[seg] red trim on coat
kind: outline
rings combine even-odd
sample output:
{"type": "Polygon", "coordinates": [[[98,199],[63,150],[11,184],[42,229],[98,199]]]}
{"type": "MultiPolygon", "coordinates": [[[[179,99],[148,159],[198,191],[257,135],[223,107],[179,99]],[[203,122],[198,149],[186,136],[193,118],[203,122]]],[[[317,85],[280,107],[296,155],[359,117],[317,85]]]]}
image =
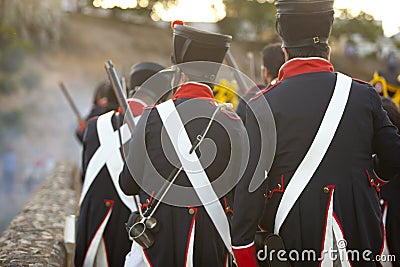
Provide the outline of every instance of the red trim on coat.
{"type": "Polygon", "coordinates": [[[281,189],[274,188],[271,192],[271,193],[267,195],[268,199],[271,199],[275,193],[280,193],[284,192],[285,187],[284,180],[284,174],[282,174],[281,177],[281,189]]]}
{"type": "Polygon", "coordinates": [[[373,174],[375,178],[378,182],[378,184],[379,186],[387,184],[389,181],[386,181],[382,179],[378,176],[374,170],[373,169],[373,174]]]}
{"type": "Polygon", "coordinates": [[[229,255],[227,252],[226,254],[224,262],[224,266],[223,264],[224,267],[227,266],[228,261],[229,257],[229,255]]]}
{"type": "Polygon", "coordinates": [[[263,227],[259,224],[258,223],[258,228],[264,232],[270,232],[268,230],[263,227]]]}
{"type": "Polygon", "coordinates": [[[368,170],[365,170],[365,171],[367,175],[368,181],[371,187],[374,187],[378,195],[378,198],[380,198],[380,190],[379,183],[377,184],[376,185],[375,180],[370,177],[368,170]]]}
{"type": "Polygon", "coordinates": [[[344,237],[344,232],[341,224],[340,223],[340,222],[335,212],[333,212],[333,217],[337,223],[339,227],[343,237],[344,237]]]}
{"type": "Polygon", "coordinates": [[[198,98],[206,100],[210,100],[214,101],[214,96],[212,91],[211,88],[206,85],[198,83],[194,83],[190,82],[185,84],[178,88],[178,89],[174,94],[171,100],[175,100],[179,98],[198,98]]]}
{"type": "Polygon", "coordinates": [[[333,72],[334,68],[332,64],[327,60],[322,58],[314,57],[308,58],[294,58],[286,62],[281,66],[278,77],[278,82],[286,78],[302,74],[317,72],[333,72]]]}
{"type": "MultiPolygon", "coordinates": [[[[338,225],[343,237],[346,242],[347,242],[345,238],[344,232],[341,224],[340,223],[340,222],[335,212],[333,212],[333,217],[338,225]]],[[[348,257],[346,257],[347,261],[350,265],[351,266],[353,266],[351,262],[348,257]]],[[[337,243],[340,240],[336,240],[337,243]]]]}
{"type": "Polygon", "coordinates": [[[241,120],[239,116],[235,113],[228,112],[224,110],[221,110],[222,114],[223,113],[229,118],[233,120],[241,120]]]}
{"type": "Polygon", "coordinates": [[[153,266],[148,255],[147,254],[145,249],[143,247],[142,249],[143,253],[147,261],[147,262],[150,266],[151,267],[153,266]]]}
{"type": "Polygon", "coordinates": [[[90,118],[89,119],[88,121],[96,120],[100,117],[98,116],[94,116],[90,118]]]}
{"type": "Polygon", "coordinates": [[[280,84],[280,82],[278,79],[275,84],[270,86],[268,86],[265,88],[261,90],[259,91],[261,92],[256,93],[254,97],[253,97],[248,101],[252,101],[257,99],[261,96],[265,94],[267,92],[274,88],[279,84],[280,84]]]}
{"type": "Polygon", "coordinates": [[[147,207],[150,206],[153,200],[153,196],[155,193],[155,191],[153,191],[150,196],[149,202],[147,203],[142,204],[141,210],[142,208],[142,210],[147,207]]]}
{"type": "MultiPolygon", "coordinates": [[[[188,207],[191,208],[195,211],[194,212],[191,224],[189,231],[187,240],[188,240],[186,248],[185,259],[184,263],[185,262],[184,266],[188,265],[187,264],[188,257],[188,253],[189,247],[191,240],[190,238],[192,233],[195,222],[197,212],[197,208],[193,207],[188,207]]],[[[194,243],[194,240],[193,241],[194,243]]]]}
{"type": "Polygon", "coordinates": [[[256,85],[246,90],[245,95],[251,94],[255,94],[254,95],[258,92],[265,89],[266,87],[266,85],[262,84],[256,84],[256,85]]]}
{"type": "Polygon", "coordinates": [[[227,202],[226,197],[223,197],[224,209],[224,210],[226,214],[231,213],[233,214],[233,211],[230,207],[227,202]]]}
{"type": "MultiPolygon", "coordinates": [[[[324,246],[325,240],[328,216],[329,207],[331,203],[331,201],[333,201],[332,195],[335,188],[335,187],[336,186],[332,185],[325,186],[330,189],[329,199],[328,203],[326,207],[325,217],[324,228],[323,236],[322,241],[321,252],[322,254],[325,248],[324,246]]],[[[324,255],[320,255],[321,260],[318,266],[321,266],[322,262],[322,256],[324,255]]]]}
{"type": "Polygon", "coordinates": [[[355,78],[352,78],[352,80],[365,84],[371,84],[369,82],[355,78]]]}
{"type": "Polygon", "coordinates": [[[96,236],[97,232],[98,232],[100,227],[104,222],[109,213],[111,212],[114,205],[114,200],[104,199],[104,203],[110,203],[110,206],[109,206],[107,211],[103,219],[99,225],[99,226],[94,234],[91,239],[89,245],[86,249],[85,257],[84,258],[83,263],[85,263],[87,255],[88,250],[92,244],[93,240],[93,237],[96,236]]]}
{"type": "MultiPolygon", "coordinates": [[[[382,242],[382,243],[379,255],[382,256],[382,255],[384,248],[386,242],[387,247],[388,255],[393,255],[390,253],[390,249],[387,243],[386,234],[386,229],[384,224],[382,220],[381,226],[383,235],[382,242]]],[[[382,216],[386,210],[387,213],[388,204],[387,200],[386,202],[385,200],[383,205],[382,212],[382,216]]],[[[390,265],[393,266],[393,264],[390,265]]],[[[382,267],[382,264],[381,265],[382,267]]]]}

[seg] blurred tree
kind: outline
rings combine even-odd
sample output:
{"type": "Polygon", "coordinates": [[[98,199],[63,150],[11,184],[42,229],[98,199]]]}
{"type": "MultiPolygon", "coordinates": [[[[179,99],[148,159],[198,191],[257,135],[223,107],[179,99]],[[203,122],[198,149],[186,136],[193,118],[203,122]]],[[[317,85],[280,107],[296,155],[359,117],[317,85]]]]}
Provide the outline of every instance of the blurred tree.
{"type": "Polygon", "coordinates": [[[261,40],[265,39],[265,33],[268,32],[275,31],[275,25],[276,9],[273,4],[274,0],[223,0],[226,7],[226,18],[217,23],[221,32],[232,35],[239,38],[261,40]],[[250,32],[254,33],[252,37],[245,34],[250,32]]]}
{"type": "Polygon", "coordinates": [[[58,45],[61,39],[62,23],[63,16],[61,6],[61,1],[24,0],[20,1],[0,0],[0,26],[12,27],[17,35],[23,40],[31,42],[35,47],[46,49],[54,47],[58,45]]]}
{"type": "Polygon", "coordinates": [[[28,53],[31,47],[30,43],[21,39],[17,33],[16,29],[10,26],[0,25],[0,95],[8,95],[13,93],[22,86],[27,89],[31,89],[37,87],[40,82],[40,75],[33,70],[27,70],[23,73],[25,61],[28,53]]]}
{"type": "Polygon", "coordinates": [[[383,31],[382,24],[377,23],[372,15],[366,13],[361,11],[358,15],[354,16],[346,9],[339,9],[339,17],[335,18],[335,20],[332,31],[332,36],[336,38],[340,37],[342,35],[350,35],[356,33],[358,33],[368,41],[374,42],[379,38],[377,37],[383,36],[383,31]]]}
{"type": "Polygon", "coordinates": [[[5,111],[0,108],[0,154],[7,144],[10,144],[10,140],[16,137],[24,131],[26,127],[26,114],[20,109],[9,110],[5,111]]]}
{"type": "MultiPolygon", "coordinates": [[[[112,9],[111,16],[118,18],[122,13],[127,11],[131,12],[135,12],[135,14],[150,17],[151,12],[152,12],[155,5],[162,5],[166,10],[170,6],[176,4],[179,0],[137,0],[137,5],[133,8],[128,6],[127,8],[122,5],[118,5],[118,1],[113,2],[102,0],[77,0],[77,5],[80,11],[84,7],[108,8],[112,9]]],[[[121,0],[120,3],[123,4],[127,4],[126,1],[121,0]]]]}
{"type": "Polygon", "coordinates": [[[18,84],[16,80],[16,75],[22,68],[24,64],[26,56],[26,50],[28,45],[20,39],[13,28],[9,26],[8,27],[0,25],[0,94],[11,94],[18,88],[18,84]]]}
{"type": "MultiPolygon", "coordinates": [[[[19,87],[20,78],[19,73],[22,69],[26,58],[26,50],[29,46],[28,44],[20,39],[13,28],[9,26],[0,25],[0,97],[14,93],[19,87]]],[[[16,136],[24,130],[25,125],[24,112],[18,109],[12,110],[4,110],[0,106],[0,153],[5,146],[10,143],[10,139],[16,136]]]]}

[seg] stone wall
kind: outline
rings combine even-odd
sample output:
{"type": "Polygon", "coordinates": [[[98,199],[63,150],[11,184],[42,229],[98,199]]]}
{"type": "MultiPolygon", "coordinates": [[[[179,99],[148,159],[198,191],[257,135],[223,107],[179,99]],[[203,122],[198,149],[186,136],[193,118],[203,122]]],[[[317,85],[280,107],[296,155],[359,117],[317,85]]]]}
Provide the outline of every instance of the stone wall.
{"type": "MultiPolygon", "coordinates": [[[[0,238],[0,266],[30,266],[35,267],[66,266],[70,264],[64,244],[64,228],[66,215],[75,214],[77,205],[78,179],[79,170],[76,164],[71,162],[59,162],[48,176],[43,184],[32,196],[20,212],[12,221],[0,238]]],[[[7,203],[3,203],[0,205],[7,205],[7,203]]]]}

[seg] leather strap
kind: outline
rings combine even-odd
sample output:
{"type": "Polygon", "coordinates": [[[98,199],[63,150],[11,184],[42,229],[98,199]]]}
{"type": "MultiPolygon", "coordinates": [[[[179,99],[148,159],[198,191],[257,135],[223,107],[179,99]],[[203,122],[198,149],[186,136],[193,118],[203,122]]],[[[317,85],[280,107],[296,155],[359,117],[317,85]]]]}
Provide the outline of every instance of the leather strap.
{"type": "Polygon", "coordinates": [[[333,94],[318,131],[307,153],[293,175],[284,192],[277,210],[275,221],[274,233],[279,234],[280,229],[284,221],[297,200],[311,179],[327,151],[334,136],[345,109],[350,91],[352,80],[351,78],[341,73],[337,73],[337,79],[333,94]]]}
{"type": "MultiPolygon", "coordinates": [[[[102,168],[106,165],[115,188],[122,202],[132,211],[136,210],[132,197],[125,195],[122,191],[119,185],[119,175],[123,168],[123,161],[119,150],[120,146],[118,130],[114,131],[111,120],[114,113],[115,112],[111,111],[99,117],[97,123],[97,129],[100,145],[90,160],[85,175],[85,177],[79,204],[81,205],[90,187],[102,168]]],[[[128,125],[126,123],[120,127],[122,142],[124,144],[131,138],[131,134],[128,125]]]]}
{"type": "Polygon", "coordinates": [[[220,202],[212,187],[207,175],[204,170],[196,154],[197,153],[189,153],[192,146],[188,135],[180,117],[172,100],[169,100],[157,106],[158,111],[167,133],[178,156],[183,168],[195,191],[209,216],[221,237],[228,251],[232,254],[231,240],[228,220],[220,202]]]}

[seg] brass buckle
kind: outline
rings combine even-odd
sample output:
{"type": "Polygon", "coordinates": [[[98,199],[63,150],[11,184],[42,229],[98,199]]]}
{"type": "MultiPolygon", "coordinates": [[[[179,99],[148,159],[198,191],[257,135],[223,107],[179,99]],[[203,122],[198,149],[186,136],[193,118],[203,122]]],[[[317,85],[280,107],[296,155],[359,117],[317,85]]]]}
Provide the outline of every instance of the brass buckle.
{"type": "Polygon", "coordinates": [[[320,42],[320,40],[318,36],[317,37],[313,37],[314,44],[316,44],[320,42]]]}

